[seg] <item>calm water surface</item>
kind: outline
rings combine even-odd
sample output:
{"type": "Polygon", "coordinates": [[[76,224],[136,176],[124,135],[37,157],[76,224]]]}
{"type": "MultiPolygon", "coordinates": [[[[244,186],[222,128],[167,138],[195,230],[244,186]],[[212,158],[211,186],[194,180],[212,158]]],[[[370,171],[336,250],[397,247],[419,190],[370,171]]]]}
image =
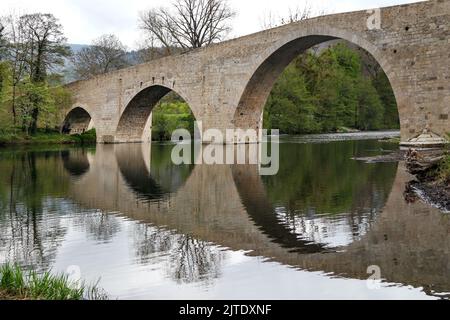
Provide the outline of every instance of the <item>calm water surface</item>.
{"type": "Polygon", "coordinates": [[[450,297],[450,216],[420,201],[405,201],[405,184],[412,178],[405,172],[403,163],[366,164],[351,159],[356,156],[372,156],[394,149],[393,145],[372,140],[380,138],[378,134],[284,137],[280,145],[281,163],[278,175],[261,177],[255,165],[175,166],[170,159],[172,145],[108,145],[89,148],[10,149],[0,151],[0,263],[12,261],[41,270],[51,269],[56,272],[81,271],[81,279],[99,283],[112,298],[129,299],[434,299],[450,297]],[[368,282],[368,266],[378,266],[383,280],[380,286],[368,282]]]}

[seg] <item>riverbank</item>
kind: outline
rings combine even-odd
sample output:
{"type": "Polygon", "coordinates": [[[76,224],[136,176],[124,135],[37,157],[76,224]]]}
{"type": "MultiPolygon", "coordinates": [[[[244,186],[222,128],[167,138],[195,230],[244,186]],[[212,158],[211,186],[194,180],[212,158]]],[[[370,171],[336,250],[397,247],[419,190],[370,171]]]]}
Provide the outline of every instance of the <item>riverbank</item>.
{"type": "Polygon", "coordinates": [[[5,264],[0,269],[0,300],[85,300],[104,300],[108,297],[96,286],[89,287],[82,283],[71,283],[66,275],[53,275],[48,272],[39,275],[34,271],[24,272],[19,266],[13,266],[9,264],[5,264]]]}
{"type": "MultiPolygon", "coordinates": [[[[411,149],[401,149],[394,151],[390,151],[377,156],[359,157],[352,158],[353,160],[360,161],[371,164],[387,162],[395,162],[406,161],[408,172],[414,176],[416,179],[411,181],[406,185],[405,196],[406,201],[414,202],[419,198],[428,203],[446,212],[450,212],[450,151],[443,149],[425,149],[421,150],[411,149]]],[[[389,140],[380,140],[381,143],[389,140]]],[[[392,143],[396,143],[393,139],[392,143]]]]}
{"type": "Polygon", "coordinates": [[[83,145],[96,143],[96,134],[95,130],[91,130],[82,134],[76,135],[65,135],[55,131],[38,130],[38,132],[34,135],[27,135],[21,131],[2,133],[0,135],[0,147],[23,145],[52,145],[75,144],[79,144],[83,145]]]}
{"type": "Polygon", "coordinates": [[[410,182],[407,186],[407,193],[409,194],[414,193],[425,201],[437,207],[445,212],[450,212],[450,155],[448,151],[437,151],[419,152],[414,150],[407,153],[407,170],[416,177],[416,180],[410,182]]]}

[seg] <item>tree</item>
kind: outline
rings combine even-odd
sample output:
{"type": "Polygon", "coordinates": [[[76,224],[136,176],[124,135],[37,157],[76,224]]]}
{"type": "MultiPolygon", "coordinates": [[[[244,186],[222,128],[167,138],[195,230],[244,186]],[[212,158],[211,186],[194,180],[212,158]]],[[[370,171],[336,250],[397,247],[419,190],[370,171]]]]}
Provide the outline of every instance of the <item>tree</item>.
{"type": "Polygon", "coordinates": [[[6,41],[4,31],[5,33],[5,27],[2,21],[0,21],[0,61],[3,61],[6,47],[6,41]]]}
{"type": "Polygon", "coordinates": [[[365,131],[368,130],[375,130],[383,128],[384,109],[376,90],[373,86],[370,80],[365,79],[359,83],[358,108],[358,121],[357,125],[358,129],[365,131]]]}
{"type": "Polygon", "coordinates": [[[17,108],[19,112],[22,128],[27,134],[34,133],[33,128],[35,125],[35,121],[34,116],[36,112],[35,110],[38,109],[38,112],[49,113],[54,112],[53,108],[54,104],[47,85],[43,83],[35,83],[29,80],[25,80],[20,83],[19,87],[20,94],[17,99],[17,108]]]}
{"type": "Polygon", "coordinates": [[[0,106],[2,104],[6,89],[6,85],[8,81],[9,75],[9,67],[7,63],[3,61],[5,53],[6,45],[5,35],[4,34],[5,28],[2,21],[0,19],[0,106]]]}
{"type": "MultiPolygon", "coordinates": [[[[24,15],[17,19],[14,17],[9,17],[10,39],[10,55],[13,65],[13,100],[15,101],[16,97],[16,88],[27,73],[30,81],[35,84],[39,84],[45,82],[48,72],[56,66],[64,65],[64,58],[70,54],[69,48],[65,45],[66,39],[63,34],[62,27],[54,16],[50,14],[37,13],[24,15]]],[[[31,114],[31,133],[36,133],[39,113],[39,105],[40,101],[35,101],[31,114]]],[[[13,104],[13,113],[15,118],[15,102],[13,104]]],[[[37,95],[30,95],[31,99],[37,95]]]]}
{"type": "Polygon", "coordinates": [[[302,133],[310,133],[319,131],[320,127],[315,118],[316,107],[313,103],[312,98],[307,88],[305,78],[294,65],[289,65],[275,85],[267,102],[265,115],[270,114],[270,118],[266,116],[266,127],[280,129],[282,132],[291,134],[302,133]]]}
{"type": "Polygon", "coordinates": [[[16,102],[18,87],[20,83],[26,75],[27,70],[30,70],[28,63],[28,59],[31,43],[28,38],[28,33],[24,24],[24,20],[13,15],[10,15],[5,18],[6,27],[5,28],[7,33],[6,36],[7,40],[6,59],[10,62],[11,68],[11,110],[13,118],[13,124],[16,125],[17,115],[16,106],[16,102]]]}
{"type": "Polygon", "coordinates": [[[14,127],[19,119],[25,132],[36,133],[40,111],[45,113],[44,122],[48,124],[49,116],[53,111],[47,108],[53,108],[49,97],[47,81],[49,73],[56,67],[64,64],[64,57],[68,56],[70,51],[64,44],[66,40],[62,32],[62,27],[53,15],[37,13],[28,15],[18,16],[10,15],[2,19],[5,42],[5,58],[9,64],[8,87],[8,94],[12,97],[7,101],[11,106],[11,112],[13,116],[14,127]]]}
{"type": "Polygon", "coordinates": [[[110,34],[108,35],[104,35],[93,41],[92,46],[84,48],[72,57],[72,61],[74,64],[77,77],[81,79],[86,79],[96,75],[103,74],[125,67],[129,65],[126,59],[126,48],[115,35],[110,34]]]}
{"type": "Polygon", "coordinates": [[[380,67],[380,69],[373,80],[373,84],[378,93],[380,97],[381,102],[384,107],[384,112],[383,127],[393,129],[393,128],[398,129],[400,128],[399,123],[399,116],[398,109],[395,96],[391,85],[389,80],[383,70],[380,67]]]}
{"type": "Polygon", "coordinates": [[[27,57],[30,77],[31,81],[36,82],[41,82],[45,81],[48,71],[55,67],[64,65],[64,57],[70,56],[70,49],[65,45],[66,39],[63,34],[62,26],[56,18],[51,14],[45,14],[37,13],[35,14],[24,15],[20,17],[21,22],[26,29],[27,41],[29,45],[29,49],[27,57]]]}
{"type": "Polygon", "coordinates": [[[0,61],[0,107],[2,103],[5,95],[6,95],[7,87],[9,83],[10,75],[10,70],[9,65],[8,63],[4,61],[0,61]]]}
{"type": "Polygon", "coordinates": [[[172,9],[162,8],[154,9],[144,12],[140,15],[140,25],[141,29],[147,32],[149,37],[158,41],[170,53],[172,47],[180,47],[184,49],[199,48],[224,39],[232,28],[228,25],[229,20],[235,16],[235,12],[230,8],[226,0],[174,0],[172,9]]]}

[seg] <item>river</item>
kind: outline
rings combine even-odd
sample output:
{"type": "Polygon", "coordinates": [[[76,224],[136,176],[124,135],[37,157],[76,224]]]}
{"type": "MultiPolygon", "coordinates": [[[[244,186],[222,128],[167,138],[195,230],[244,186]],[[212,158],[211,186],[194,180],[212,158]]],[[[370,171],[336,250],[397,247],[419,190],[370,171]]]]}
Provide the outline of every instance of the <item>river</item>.
{"type": "Polygon", "coordinates": [[[64,147],[0,149],[0,263],[13,262],[42,271],[64,272],[90,283],[97,282],[113,299],[437,299],[450,297],[450,217],[418,199],[405,196],[405,184],[413,178],[406,173],[403,162],[366,164],[351,158],[377,155],[397,149],[395,144],[380,142],[380,138],[396,136],[395,132],[282,137],[280,144],[280,170],[276,176],[259,176],[258,165],[174,165],[171,160],[172,144],[100,145],[88,148],[64,147]]]}

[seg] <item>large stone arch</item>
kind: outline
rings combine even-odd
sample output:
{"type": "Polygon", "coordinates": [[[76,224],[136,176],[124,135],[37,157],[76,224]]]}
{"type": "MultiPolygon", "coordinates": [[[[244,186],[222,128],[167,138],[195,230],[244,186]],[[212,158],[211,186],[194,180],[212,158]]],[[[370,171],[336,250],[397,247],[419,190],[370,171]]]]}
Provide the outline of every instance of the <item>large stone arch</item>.
{"type": "MultiPolygon", "coordinates": [[[[407,109],[400,107],[407,105],[406,97],[402,96],[394,72],[391,72],[390,64],[378,47],[368,41],[365,37],[354,32],[321,26],[309,26],[305,29],[303,25],[298,25],[304,28],[299,33],[295,32],[287,33],[261,54],[259,60],[255,61],[242,92],[232,120],[234,127],[241,129],[253,129],[257,130],[261,129],[263,125],[262,120],[264,107],[272,89],[280,75],[285,69],[298,55],[315,46],[329,41],[338,40],[344,40],[359,47],[367,52],[375,59],[386,74],[389,80],[396,99],[399,111],[404,111],[407,109]]],[[[405,115],[400,114],[400,120],[408,118],[405,115]]],[[[244,142],[239,140],[234,143],[244,142]]]]}
{"type": "Polygon", "coordinates": [[[173,92],[180,96],[190,107],[196,118],[196,115],[190,104],[186,94],[182,93],[162,84],[152,84],[144,89],[140,89],[137,93],[133,94],[127,103],[125,103],[125,107],[121,114],[117,127],[114,142],[118,143],[125,142],[147,142],[151,141],[152,117],[151,117],[153,109],[162,98],[171,92],[173,92]]]}
{"type": "Polygon", "coordinates": [[[93,128],[94,126],[94,122],[92,118],[91,114],[85,106],[80,106],[76,105],[69,111],[67,113],[65,117],[61,128],[61,132],[67,134],[81,134],[93,128]]]}

